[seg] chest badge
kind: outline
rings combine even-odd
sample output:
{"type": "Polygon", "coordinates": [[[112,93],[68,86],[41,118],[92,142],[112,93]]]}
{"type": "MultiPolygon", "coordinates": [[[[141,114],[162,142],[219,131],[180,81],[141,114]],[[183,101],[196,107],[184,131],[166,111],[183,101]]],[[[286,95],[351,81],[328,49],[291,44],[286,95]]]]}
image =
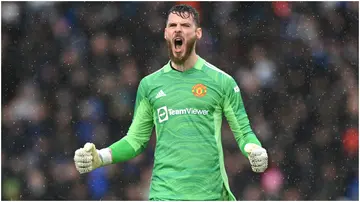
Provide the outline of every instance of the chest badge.
{"type": "Polygon", "coordinates": [[[192,87],[192,92],[194,95],[194,96],[198,97],[202,97],[206,95],[207,91],[206,85],[205,87],[203,84],[197,84],[192,87]]]}

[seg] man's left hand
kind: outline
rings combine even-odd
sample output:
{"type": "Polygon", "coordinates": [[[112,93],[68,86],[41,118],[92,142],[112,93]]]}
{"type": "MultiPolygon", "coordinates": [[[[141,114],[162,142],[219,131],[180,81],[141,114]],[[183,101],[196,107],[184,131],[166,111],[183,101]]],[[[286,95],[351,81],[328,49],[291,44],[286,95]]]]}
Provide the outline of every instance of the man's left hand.
{"type": "Polygon", "coordinates": [[[268,165],[268,158],[267,151],[263,148],[262,147],[252,143],[247,143],[249,144],[246,144],[244,149],[248,154],[248,158],[249,160],[253,171],[257,173],[261,173],[265,171],[267,169],[268,165]]]}

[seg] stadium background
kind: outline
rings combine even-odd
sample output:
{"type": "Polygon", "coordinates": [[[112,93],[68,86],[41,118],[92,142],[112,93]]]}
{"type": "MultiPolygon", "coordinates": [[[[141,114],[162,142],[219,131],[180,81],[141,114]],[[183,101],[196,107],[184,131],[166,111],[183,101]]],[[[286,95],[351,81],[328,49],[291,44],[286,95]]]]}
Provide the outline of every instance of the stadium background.
{"type": "MultiPolygon", "coordinates": [[[[177,2],[119,2],[115,3],[53,2],[2,2],[2,153],[2,199],[35,200],[146,200],[153,160],[154,138],[145,152],[131,161],[99,169],[89,174],[80,175],[76,172],[73,161],[74,151],[88,141],[94,142],[100,148],[110,145],[125,135],[131,121],[137,84],[142,77],[160,68],[168,59],[163,33],[167,10],[177,2]]],[[[220,2],[206,3],[188,2],[195,6],[201,14],[203,38],[198,44],[198,53],[207,60],[232,75],[240,85],[246,108],[254,130],[269,152],[270,167],[265,174],[256,174],[251,171],[248,161],[241,155],[226,121],[223,128],[223,140],[227,170],[232,190],[239,200],[358,200],[358,2],[278,2],[268,3],[220,2]]]]}

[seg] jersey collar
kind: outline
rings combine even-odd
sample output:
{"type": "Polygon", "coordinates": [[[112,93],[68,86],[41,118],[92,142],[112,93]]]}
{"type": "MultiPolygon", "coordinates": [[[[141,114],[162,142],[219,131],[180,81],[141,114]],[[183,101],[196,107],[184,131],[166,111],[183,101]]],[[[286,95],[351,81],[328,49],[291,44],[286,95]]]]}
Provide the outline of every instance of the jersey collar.
{"type": "MultiPolygon", "coordinates": [[[[178,73],[188,73],[192,72],[196,70],[201,70],[203,65],[205,62],[205,60],[198,55],[197,54],[198,58],[194,66],[183,72],[178,71],[180,72],[178,73]]],[[[164,72],[177,71],[173,69],[172,68],[170,64],[171,60],[170,59],[166,65],[165,64],[164,72]]]]}

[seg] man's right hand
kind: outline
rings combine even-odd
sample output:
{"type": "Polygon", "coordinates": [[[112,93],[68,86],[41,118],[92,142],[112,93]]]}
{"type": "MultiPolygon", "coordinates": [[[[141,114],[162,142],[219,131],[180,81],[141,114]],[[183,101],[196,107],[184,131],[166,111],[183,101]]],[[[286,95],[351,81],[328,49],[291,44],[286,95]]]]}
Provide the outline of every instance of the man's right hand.
{"type": "Polygon", "coordinates": [[[87,173],[93,170],[102,166],[103,164],[98,152],[94,144],[92,143],[86,143],[83,148],[80,148],[75,151],[74,160],[76,168],[79,172],[80,174],[87,173]]]}

